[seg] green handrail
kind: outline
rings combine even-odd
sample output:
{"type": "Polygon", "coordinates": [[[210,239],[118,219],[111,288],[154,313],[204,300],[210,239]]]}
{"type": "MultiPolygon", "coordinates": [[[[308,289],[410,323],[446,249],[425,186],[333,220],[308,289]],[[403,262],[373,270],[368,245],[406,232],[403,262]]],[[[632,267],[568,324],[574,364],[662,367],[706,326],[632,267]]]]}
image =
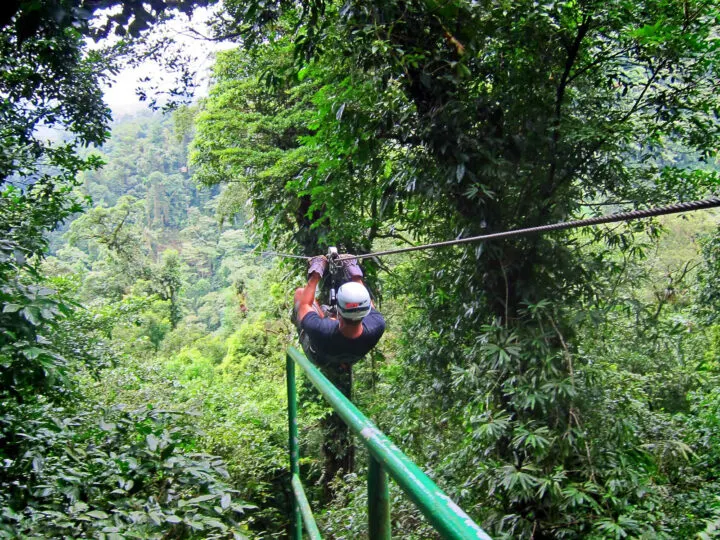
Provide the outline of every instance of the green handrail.
{"type": "Polygon", "coordinates": [[[388,473],[416,505],[443,538],[452,539],[473,539],[490,540],[489,536],[418,467],[366,417],[297,349],[290,347],[287,353],[287,375],[290,465],[294,491],[301,495],[293,500],[293,511],[294,519],[291,538],[301,540],[303,521],[310,538],[318,538],[319,534],[299,479],[299,452],[297,430],[297,405],[295,383],[295,362],[301,367],[309,379],[367,448],[370,455],[368,477],[368,504],[369,534],[371,539],[390,539],[390,510],[387,477],[388,473]]]}

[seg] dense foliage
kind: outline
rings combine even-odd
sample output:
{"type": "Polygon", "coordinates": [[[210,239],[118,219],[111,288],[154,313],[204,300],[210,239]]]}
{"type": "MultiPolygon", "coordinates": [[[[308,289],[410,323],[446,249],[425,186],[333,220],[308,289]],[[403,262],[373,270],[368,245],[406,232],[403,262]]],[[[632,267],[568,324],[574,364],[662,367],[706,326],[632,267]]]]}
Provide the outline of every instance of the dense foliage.
{"type": "MultiPolygon", "coordinates": [[[[73,3],[19,2],[4,6],[0,23],[2,54],[3,132],[0,165],[0,229],[3,235],[0,253],[0,428],[1,536],[10,538],[30,536],[57,537],[241,537],[246,527],[240,524],[248,508],[231,488],[221,459],[202,453],[197,428],[181,414],[155,410],[151,399],[138,404],[137,410],[125,410],[119,401],[100,408],[100,400],[88,390],[98,386],[106,369],[124,359],[108,340],[119,321],[129,320],[146,301],[96,310],[79,305],[81,276],[53,272],[42,262],[51,240],[47,234],[83,208],[84,194],[77,191],[80,172],[98,170],[102,159],[82,147],[105,142],[109,134],[109,111],[103,103],[100,83],[113,73],[112,57],[87,50],[83,35],[89,33],[90,12],[73,3]]],[[[153,285],[170,309],[171,327],[178,294],[178,265],[168,253],[153,285]]],[[[106,24],[106,29],[130,24],[130,33],[140,31],[139,3],[106,24]]],[[[96,232],[102,229],[103,218],[96,219],[96,232]]],[[[118,3],[94,3],[97,9],[118,3]]],[[[113,248],[127,245],[118,238],[113,248]]]]}
{"type": "MultiPolygon", "coordinates": [[[[287,31],[296,13],[279,10],[250,55],[240,50],[225,54],[216,71],[217,85],[198,118],[198,179],[211,184],[238,180],[251,187],[253,206],[261,217],[257,229],[291,250],[304,223],[289,216],[302,207],[319,250],[336,243],[349,249],[369,250],[378,236],[431,241],[550,222],[576,215],[707,195],[716,184],[718,48],[716,8],[700,1],[691,5],[649,2],[633,7],[620,2],[554,4],[453,2],[437,5],[398,1],[325,4],[323,13],[287,31]],[[272,124],[297,135],[295,155],[303,160],[299,173],[262,182],[274,169],[243,149],[254,145],[258,103],[311,94],[296,103],[310,108],[312,122],[287,113],[284,125],[274,112],[272,124]],[[245,106],[235,91],[242,86],[262,95],[245,106]],[[213,136],[235,129],[233,140],[213,136]],[[288,40],[294,44],[295,56],[286,54],[288,40]]],[[[684,502],[708,477],[687,481],[665,472],[666,463],[692,456],[680,416],[689,412],[688,392],[710,390],[717,373],[701,352],[709,336],[692,323],[693,339],[683,337],[678,315],[667,309],[692,273],[686,264],[669,268],[667,290],[637,296],[635,287],[650,287],[653,277],[641,263],[661,232],[657,222],[499,242],[420,255],[396,267],[384,285],[405,305],[397,361],[404,371],[397,383],[405,400],[388,404],[396,431],[451,487],[466,507],[479,508],[478,518],[496,536],[685,535],[702,527],[683,523],[684,502]],[[663,391],[650,390],[661,377],[669,379],[663,391]]],[[[700,497],[703,516],[709,519],[714,499],[700,497]]]]}
{"type": "MultiPolygon", "coordinates": [[[[132,43],[90,53],[83,38],[112,32],[137,39],[175,6],[184,12],[213,2],[126,3],[112,16],[98,10],[119,2],[10,3],[0,15],[4,136],[0,151],[0,536],[181,538],[284,537],[289,504],[282,351],[295,339],[288,317],[293,289],[303,282],[294,261],[274,261],[252,252],[260,245],[313,255],[332,245],[354,252],[491,232],[624,208],[700,197],[717,190],[719,14],[713,3],[652,1],[537,4],[530,2],[318,2],[226,2],[217,8],[216,37],[242,40],[243,47],[218,54],[210,95],[196,106],[181,108],[172,116],[141,115],[111,124],[98,87],[132,43]]],[[[502,241],[369,261],[366,270],[390,325],[377,353],[356,367],[354,400],[495,538],[712,538],[720,532],[720,427],[718,294],[720,246],[716,214],[708,214],[502,241]]],[[[302,387],[302,474],[323,530],[332,538],[356,538],[366,533],[364,463],[334,479],[323,467],[325,406],[302,387]]],[[[425,539],[434,533],[394,487],[393,535],[425,539]]]]}

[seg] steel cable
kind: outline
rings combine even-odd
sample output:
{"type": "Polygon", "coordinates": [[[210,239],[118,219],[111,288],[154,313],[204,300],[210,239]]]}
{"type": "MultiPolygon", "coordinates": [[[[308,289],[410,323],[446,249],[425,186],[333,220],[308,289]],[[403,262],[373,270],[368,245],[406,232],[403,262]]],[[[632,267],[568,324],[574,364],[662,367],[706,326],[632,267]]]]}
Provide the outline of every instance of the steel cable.
{"type": "MultiPolygon", "coordinates": [[[[674,204],[662,207],[616,213],[608,215],[519,229],[426,244],[363,254],[352,255],[358,260],[395,254],[452,246],[481,241],[502,239],[533,234],[577,228],[652,217],[699,210],[720,207],[720,197],[713,197],[707,199],[674,204]]],[[[313,257],[268,251],[257,254],[289,258],[308,260],[313,257]]]]}
{"type": "Polygon", "coordinates": [[[632,220],[704,209],[720,207],[720,198],[713,197],[708,199],[674,204],[669,206],[624,212],[595,217],[507,231],[421,245],[356,255],[357,260],[368,258],[442,247],[451,246],[480,241],[501,239],[519,236],[590,226],[601,224],[632,220]]]}
{"type": "Polygon", "coordinates": [[[273,251],[257,251],[256,252],[257,248],[253,248],[251,249],[245,249],[242,253],[246,255],[250,255],[254,254],[257,256],[269,256],[285,258],[291,258],[295,259],[308,260],[313,257],[284,253],[273,251]]]}
{"type": "Polygon", "coordinates": [[[259,252],[258,255],[264,255],[280,257],[285,258],[289,258],[305,260],[309,260],[313,257],[299,255],[289,254],[277,252],[268,251],[266,252],[259,252]]]}

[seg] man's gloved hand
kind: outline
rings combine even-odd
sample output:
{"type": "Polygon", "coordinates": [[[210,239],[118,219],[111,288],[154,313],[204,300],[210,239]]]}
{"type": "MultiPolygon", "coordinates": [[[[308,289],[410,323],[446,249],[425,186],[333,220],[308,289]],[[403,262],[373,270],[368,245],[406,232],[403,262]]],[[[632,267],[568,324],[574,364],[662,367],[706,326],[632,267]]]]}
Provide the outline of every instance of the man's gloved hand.
{"type": "Polygon", "coordinates": [[[308,278],[310,278],[313,273],[318,273],[321,278],[322,278],[328,266],[328,262],[326,256],[322,255],[311,258],[308,263],[308,278]]]}
{"type": "Polygon", "coordinates": [[[357,260],[354,255],[348,254],[343,254],[341,257],[341,262],[342,266],[347,278],[351,280],[356,277],[363,278],[364,275],[362,270],[358,264],[357,260]]]}

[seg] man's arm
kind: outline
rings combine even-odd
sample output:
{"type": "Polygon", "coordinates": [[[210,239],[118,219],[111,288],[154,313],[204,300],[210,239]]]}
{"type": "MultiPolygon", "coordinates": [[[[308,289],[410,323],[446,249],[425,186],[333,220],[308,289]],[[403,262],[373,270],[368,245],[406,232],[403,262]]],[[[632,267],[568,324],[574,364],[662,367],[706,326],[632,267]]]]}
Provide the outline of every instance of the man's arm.
{"type": "Polygon", "coordinates": [[[325,256],[317,256],[309,260],[308,267],[308,283],[304,288],[297,291],[295,299],[298,321],[301,322],[307,313],[314,310],[315,293],[318,284],[327,267],[327,260],[325,256]]]}
{"type": "Polygon", "coordinates": [[[297,308],[298,317],[298,321],[302,321],[306,314],[314,310],[313,307],[315,299],[316,288],[320,280],[320,276],[317,272],[313,272],[309,277],[307,285],[302,289],[298,299],[299,305],[297,308]]]}
{"type": "MultiPolygon", "coordinates": [[[[346,274],[352,282],[358,283],[363,286],[367,288],[364,283],[363,279],[364,275],[354,255],[347,254],[342,261],[346,274]]],[[[374,303],[371,298],[371,305],[374,309],[375,307],[374,303]]]]}

